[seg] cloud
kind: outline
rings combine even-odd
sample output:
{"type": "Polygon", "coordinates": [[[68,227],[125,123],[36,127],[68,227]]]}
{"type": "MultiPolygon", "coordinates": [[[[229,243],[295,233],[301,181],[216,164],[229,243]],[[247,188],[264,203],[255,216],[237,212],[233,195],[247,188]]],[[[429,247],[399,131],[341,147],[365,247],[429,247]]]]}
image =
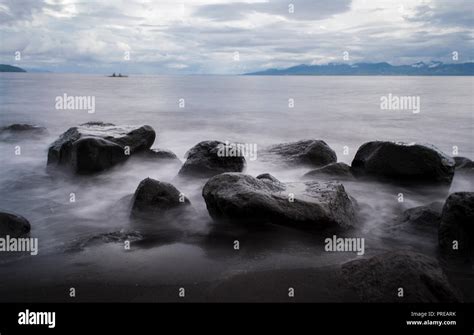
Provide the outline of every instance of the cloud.
{"type": "Polygon", "coordinates": [[[387,61],[395,64],[434,60],[451,61],[451,52],[458,51],[462,61],[472,61],[474,57],[472,22],[468,19],[473,10],[470,1],[460,0],[445,1],[439,0],[390,0],[374,3],[368,0],[313,1],[305,0],[258,2],[224,2],[220,0],[181,0],[178,6],[174,0],[147,1],[143,0],[104,0],[93,2],[78,0],[18,0],[0,0],[0,62],[32,68],[45,68],[55,71],[151,73],[173,74],[178,73],[217,73],[228,74],[255,71],[270,67],[286,67],[303,63],[314,64],[343,61],[343,52],[348,51],[351,62],[387,61]],[[22,55],[21,61],[15,61],[14,56],[18,50],[22,55]],[[289,12],[288,4],[294,4],[294,13],[289,12]],[[239,52],[239,61],[234,59],[235,52],[239,52]],[[130,60],[125,59],[125,52],[129,52],[130,60]]]}
{"type": "Polygon", "coordinates": [[[240,20],[253,13],[260,13],[283,16],[289,19],[298,20],[310,20],[315,21],[324,19],[336,14],[348,11],[350,7],[351,0],[296,0],[292,1],[282,0],[273,0],[275,1],[247,3],[249,2],[234,2],[223,4],[214,4],[201,6],[197,8],[195,15],[212,19],[218,21],[240,20]]]}
{"type": "Polygon", "coordinates": [[[416,22],[423,22],[429,25],[436,25],[444,27],[465,27],[470,28],[474,27],[474,2],[471,0],[459,0],[453,1],[439,0],[435,0],[429,3],[421,5],[417,7],[413,15],[407,17],[407,19],[416,22]]]}

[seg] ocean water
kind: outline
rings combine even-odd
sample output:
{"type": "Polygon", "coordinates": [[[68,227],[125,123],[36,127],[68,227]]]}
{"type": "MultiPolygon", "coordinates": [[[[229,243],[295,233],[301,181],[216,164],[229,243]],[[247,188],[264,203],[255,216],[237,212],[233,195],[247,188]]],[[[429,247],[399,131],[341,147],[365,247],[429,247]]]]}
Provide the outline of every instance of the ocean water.
{"type": "MultiPolygon", "coordinates": [[[[379,140],[431,143],[450,156],[456,148],[458,155],[474,159],[473,106],[474,79],[469,77],[325,77],[193,76],[135,76],[115,79],[97,75],[2,73],[0,77],[0,126],[16,123],[31,123],[46,127],[49,133],[43,137],[0,142],[0,210],[15,212],[26,217],[32,224],[31,236],[39,239],[40,252],[38,256],[8,257],[0,254],[0,274],[4,280],[3,289],[7,290],[11,282],[43,286],[74,283],[117,283],[128,285],[173,285],[221,280],[237,274],[267,270],[313,268],[337,265],[357,257],[354,253],[324,253],[323,239],[328,236],[319,236],[282,227],[271,227],[251,232],[214,223],[208,216],[201,193],[205,180],[185,181],[176,177],[180,165],[131,160],[106,172],[93,176],[75,177],[52,174],[46,170],[47,151],[49,144],[70,127],[89,121],[111,122],[120,125],[151,125],[158,134],[153,147],[171,150],[183,161],[187,150],[202,140],[218,140],[251,144],[262,150],[268,145],[304,139],[323,139],[336,151],[339,161],[350,164],[359,146],[368,141],[379,140]],[[196,217],[183,225],[172,222],[155,227],[137,227],[129,218],[128,200],[140,181],[147,177],[170,182],[187,195],[196,210],[196,217]],[[55,98],[65,94],[72,96],[95,96],[95,113],[91,114],[84,110],[61,110],[55,108],[55,98]],[[390,95],[415,96],[420,98],[420,113],[408,110],[383,110],[380,106],[381,97],[390,95]],[[153,235],[146,243],[132,243],[132,250],[125,251],[121,242],[105,243],[100,234],[120,231],[153,235]],[[232,242],[237,239],[241,242],[242,250],[234,251],[232,242]],[[16,146],[21,146],[21,155],[15,155],[16,146]],[[75,194],[76,202],[70,203],[71,193],[75,194]],[[295,104],[290,109],[289,98],[295,104]]],[[[425,195],[391,185],[368,183],[345,182],[346,189],[361,205],[362,221],[353,235],[366,238],[366,256],[389,250],[408,249],[434,256],[436,252],[436,236],[398,229],[390,224],[404,209],[444,200],[448,194],[425,195]],[[397,202],[398,193],[404,193],[404,203],[397,202]]],[[[288,168],[277,162],[259,159],[257,150],[257,160],[247,160],[246,173],[253,175],[268,172],[283,181],[299,181],[308,167],[288,168]]],[[[474,191],[472,179],[456,175],[450,191],[474,191]]]]}

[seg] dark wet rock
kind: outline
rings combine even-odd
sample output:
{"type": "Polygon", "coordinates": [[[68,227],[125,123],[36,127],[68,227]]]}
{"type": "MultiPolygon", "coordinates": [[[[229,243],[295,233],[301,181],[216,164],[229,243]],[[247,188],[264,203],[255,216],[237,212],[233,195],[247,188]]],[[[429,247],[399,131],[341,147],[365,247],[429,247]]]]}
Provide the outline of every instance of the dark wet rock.
{"type": "Polygon", "coordinates": [[[13,213],[0,212],[0,237],[4,237],[4,236],[8,235],[15,238],[20,237],[27,235],[30,231],[31,227],[29,222],[23,217],[19,215],[11,214],[13,213]]]}
{"type": "Polygon", "coordinates": [[[353,260],[342,265],[342,275],[348,286],[357,292],[362,302],[421,302],[425,303],[432,302],[457,302],[461,300],[458,292],[453,289],[443,271],[436,260],[421,254],[407,251],[399,251],[395,252],[389,252],[366,259],[353,260]],[[399,297],[399,288],[403,288],[403,297],[399,297]]]}
{"type": "Polygon", "coordinates": [[[258,179],[251,176],[239,173],[224,173],[211,178],[205,185],[202,193],[210,215],[214,220],[219,221],[256,225],[271,223],[312,230],[351,228],[356,222],[354,204],[345,191],[343,185],[332,182],[321,183],[317,182],[297,183],[290,183],[284,184],[267,177],[258,179]]]}
{"type": "Polygon", "coordinates": [[[149,149],[155,140],[155,131],[149,126],[143,126],[138,128],[128,127],[120,127],[109,123],[92,122],[71,128],[61,135],[50,147],[48,153],[48,165],[66,166],[72,171],[79,174],[88,174],[102,171],[128,159],[133,154],[149,149]]]}
{"type": "Polygon", "coordinates": [[[177,189],[171,184],[148,178],[142,180],[136,190],[133,198],[132,215],[137,216],[145,216],[157,214],[161,214],[169,210],[187,207],[191,202],[177,189]]]}
{"type": "Polygon", "coordinates": [[[169,150],[159,149],[149,149],[141,152],[137,155],[139,156],[146,159],[155,160],[168,160],[172,161],[181,162],[180,161],[177,156],[173,152],[169,150]]]}
{"type": "Polygon", "coordinates": [[[27,124],[13,124],[4,127],[0,127],[0,140],[9,140],[21,138],[29,139],[33,139],[43,135],[47,134],[46,128],[40,126],[27,124]]]}
{"type": "Polygon", "coordinates": [[[306,179],[327,179],[346,180],[350,180],[354,179],[351,170],[350,166],[346,164],[341,162],[332,163],[325,166],[311,171],[302,176],[306,179]]]}
{"type": "Polygon", "coordinates": [[[79,125],[82,126],[94,126],[105,127],[114,126],[116,125],[112,123],[108,123],[100,121],[90,121],[79,125]]]}
{"type": "Polygon", "coordinates": [[[103,244],[110,243],[122,243],[129,242],[130,244],[134,242],[143,241],[144,237],[140,232],[136,231],[131,231],[121,230],[121,231],[102,233],[78,239],[69,244],[66,248],[65,252],[78,252],[83,250],[87,247],[103,244]]]}
{"type": "Polygon", "coordinates": [[[197,144],[186,153],[186,160],[179,172],[180,175],[199,177],[211,177],[218,174],[226,172],[240,172],[244,170],[246,162],[245,158],[242,156],[225,156],[225,152],[231,152],[234,145],[218,141],[204,141],[197,144]]]}
{"type": "Polygon", "coordinates": [[[375,177],[395,182],[411,184],[428,184],[446,186],[450,186],[454,173],[454,160],[444,154],[432,146],[428,146],[416,144],[408,144],[389,142],[375,141],[366,143],[359,148],[352,163],[351,170],[356,177],[362,177],[366,176],[375,177]]]}
{"type": "Polygon", "coordinates": [[[269,147],[266,152],[280,157],[286,164],[301,164],[319,167],[336,162],[337,158],[336,154],[323,140],[303,140],[296,142],[279,144],[269,147]]]}
{"type": "Polygon", "coordinates": [[[456,193],[452,193],[447,199],[442,210],[441,221],[439,229],[439,245],[444,253],[456,255],[456,254],[465,255],[474,252],[474,192],[458,192],[456,193]],[[454,244],[453,241],[458,241],[458,250],[453,249],[454,244]]]}
{"type": "Polygon", "coordinates": [[[268,180],[274,183],[282,183],[279,180],[270,174],[268,173],[264,173],[259,175],[255,178],[263,180],[268,180]]]}
{"type": "Polygon", "coordinates": [[[426,227],[437,228],[439,225],[441,213],[442,204],[436,202],[426,206],[419,206],[405,210],[401,218],[401,222],[409,224],[413,226],[422,227],[426,227]]]}
{"type": "Polygon", "coordinates": [[[465,157],[454,157],[455,165],[456,169],[473,169],[474,167],[474,162],[471,160],[465,157]]]}
{"type": "Polygon", "coordinates": [[[1,128],[1,131],[8,131],[25,132],[23,131],[30,132],[38,132],[42,133],[46,132],[46,128],[40,126],[27,124],[13,124],[8,126],[1,128]]]}

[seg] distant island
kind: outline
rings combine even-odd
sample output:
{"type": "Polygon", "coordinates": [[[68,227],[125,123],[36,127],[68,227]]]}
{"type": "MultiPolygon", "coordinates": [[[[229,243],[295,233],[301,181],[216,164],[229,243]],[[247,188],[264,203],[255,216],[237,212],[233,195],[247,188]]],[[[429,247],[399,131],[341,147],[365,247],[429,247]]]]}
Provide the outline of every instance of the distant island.
{"type": "Polygon", "coordinates": [[[19,67],[4,64],[0,64],[0,72],[27,72],[27,71],[19,67]]]}
{"type": "Polygon", "coordinates": [[[376,63],[358,63],[352,64],[334,63],[330,63],[326,65],[299,65],[283,69],[269,69],[257,72],[243,74],[246,75],[337,75],[350,75],[355,76],[359,75],[363,76],[376,75],[387,76],[391,75],[410,76],[470,76],[474,75],[474,63],[470,62],[468,63],[452,64],[454,63],[446,64],[434,61],[429,63],[420,62],[409,65],[392,65],[386,62],[376,63]]]}

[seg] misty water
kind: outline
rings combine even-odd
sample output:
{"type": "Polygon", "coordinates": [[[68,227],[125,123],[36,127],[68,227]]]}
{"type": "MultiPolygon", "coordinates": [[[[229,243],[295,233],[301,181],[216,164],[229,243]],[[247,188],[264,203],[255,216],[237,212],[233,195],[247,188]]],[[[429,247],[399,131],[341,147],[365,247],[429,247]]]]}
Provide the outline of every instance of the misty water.
{"type": "MultiPolygon", "coordinates": [[[[110,78],[98,75],[31,74],[0,74],[0,126],[16,123],[30,123],[46,127],[49,133],[43,137],[0,141],[0,210],[18,213],[31,222],[31,236],[39,239],[39,256],[0,256],[3,291],[10,285],[44,286],[104,283],[134,286],[177,285],[216,281],[245,273],[267,270],[317,268],[339,265],[358,256],[354,253],[324,253],[324,240],[327,236],[270,225],[248,231],[242,227],[213,223],[207,212],[201,193],[205,180],[178,179],[179,164],[132,159],[98,175],[76,177],[52,173],[46,169],[48,145],[70,127],[91,121],[111,122],[120,125],[151,125],[157,133],[154,148],[172,150],[183,162],[186,151],[202,140],[216,140],[254,144],[262,150],[268,145],[304,139],[322,139],[337,152],[338,161],[350,164],[359,146],[368,141],[387,140],[433,144],[449,156],[457,146],[459,155],[474,159],[473,122],[473,79],[468,77],[307,77],[203,76],[132,76],[128,78],[110,78]],[[196,211],[195,218],[184,223],[170,222],[160,225],[139,226],[129,219],[129,200],[141,180],[147,177],[170,182],[188,197],[196,211]],[[401,96],[420,96],[420,113],[405,110],[380,110],[380,98],[391,94],[401,96]],[[95,97],[95,113],[91,114],[84,110],[59,110],[55,108],[55,97],[64,95],[95,97]],[[131,250],[124,250],[123,241],[109,241],[100,234],[120,232],[132,241],[131,250]],[[240,251],[233,250],[233,240],[240,240],[240,251]],[[15,155],[15,148],[19,144],[22,155],[15,155]],[[75,193],[75,202],[70,202],[70,193],[75,193]],[[289,99],[293,99],[295,107],[289,108],[289,99]]],[[[429,232],[416,232],[392,223],[405,209],[447,199],[447,193],[429,193],[373,182],[343,182],[347,191],[360,205],[361,222],[351,236],[365,238],[365,257],[388,250],[412,250],[435,256],[437,252],[437,236],[429,232]],[[398,201],[398,193],[404,193],[404,203],[398,201]]],[[[310,167],[285,167],[276,160],[259,159],[257,150],[257,160],[247,160],[246,173],[254,176],[268,172],[282,181],[300,181],[310,167]]],[[[474,191],[472,180],[462,175],[456,175],[450,191],[474,191]]]]}

